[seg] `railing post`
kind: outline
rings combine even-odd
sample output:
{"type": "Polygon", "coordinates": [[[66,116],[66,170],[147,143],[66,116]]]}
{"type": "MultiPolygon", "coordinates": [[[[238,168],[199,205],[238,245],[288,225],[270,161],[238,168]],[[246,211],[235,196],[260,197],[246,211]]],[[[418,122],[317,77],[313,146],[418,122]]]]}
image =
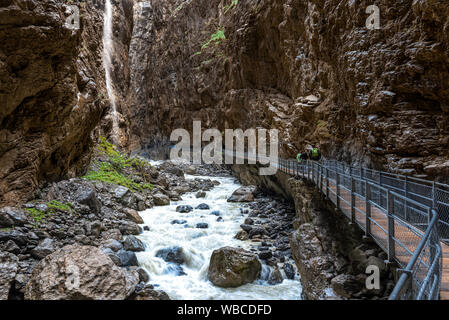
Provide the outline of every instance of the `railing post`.
{"type": "Polygon", "coordinates": [[[307,162],[307,179],[310,180],[310,163],[308,159],[307,162]]]}
{"type": "Polygon", "coordinates": [[[340,181],[340,176],[338,172],[336,174],[336,203],[337,209],[340,209],[340,197],[339,199],[340,193],[340,189],[339,185],[340,181]]]}
{"type": "Polygon", "coordinates": [[[379,185],[382,186],[382,172],[381,171],[377,171],[379,172],[379,185]]]}
{"type": "Polygon", "coordinates": [[[353,177],[351,175],[351,222],[354,223],[355,223],[355,192],[354,194],[355,188],[355,181],[353,177]]]}
{"type": "Polygon", "coordinates": [[[393,195],[390,190],[388,190],[387,203],[387,208],[388,230],[388,258],[389,262],[393,262],[395,255],[395,245],[394,238],[395,234],[394,225],[395,227],[394,220],[394,200],[393,195]]]}
{"type": "Polygon", "coordinates": [[[368,181],[365,181],[365,215],[366,219],[365,228],[365,235],[368,236],[371,234],[371,219],[370,221],[371,216],[371,212],[370,195],[370,186],[368,181]]]}
{"type": "Polygon", "coordinates": [[[435,181],[433,181],[432,184],[432,203],[433,209],[437,210],[436,205],[436,192],[435,181]]]}

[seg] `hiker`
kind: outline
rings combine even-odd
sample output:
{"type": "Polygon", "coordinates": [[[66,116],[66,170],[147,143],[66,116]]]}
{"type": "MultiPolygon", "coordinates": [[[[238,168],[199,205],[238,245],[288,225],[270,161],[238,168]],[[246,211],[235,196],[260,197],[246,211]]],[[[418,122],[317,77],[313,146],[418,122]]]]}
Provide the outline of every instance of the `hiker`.
{"type": "Polygon", "coordinates": [[[307,153],[308,152],[302,152],[298,153],[298,154],[296,158],[298,163],[300,163],[304,160],[308,160],[309,158],[309,157],[307,153]]]}
{"type": "Polygon", "coordinates": [[[321,158],[321,153],[319,149],[315,147],[311,147],[313,148],[309,149],[309,156],[311,160],[315,161],[319,161],[321,158]]]}

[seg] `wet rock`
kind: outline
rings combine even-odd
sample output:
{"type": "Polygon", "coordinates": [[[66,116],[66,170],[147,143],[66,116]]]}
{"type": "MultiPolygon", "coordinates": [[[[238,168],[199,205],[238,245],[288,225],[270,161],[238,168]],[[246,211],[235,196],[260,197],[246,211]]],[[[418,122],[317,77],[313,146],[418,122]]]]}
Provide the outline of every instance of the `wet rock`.
{"type": "Polygon", "coordinates": [[[214,211],[213,211],[210,213],[211,215],[220,216],[221,212],[217,210],[216,210],[214,211]]]}
{"type": "Polygon", "coordinates": [[[242,230],[238,232],[234,237],[236,239],[244,241],[249,239],[248,234],[246,231],[242,230]]]}
{"type": "Polygon", "coordinates": [[[171,220],[171,224],[186,224],[187,222],[187,220],[180,220],[176,219],[172,221],[171,220]]]}
{"type": "Polygon", "coordinates": [[[138,252],[145,251],[145,246],[143,242],[139,239],[132,235],[128,236],[127,236],[124,242],[124,249],[129,251],[138,252]]]}
{"type": "Polygon", "coordinates": [[[182,248],[177,246],[176,247],[166,248],[158,250],[156,254],[156,257],[162,258],[164,261],[168,262],[172,262],[176,264],[183,264],[185,261],[185,256],[182,248]]]}
{"type": "Polygon", "coordinates": [[[251,283],[259,277],[261,270],[261,264],[256,255],[243,249],[228,247],[224,247],[213,252],[211,258],[208,273],[208,279],[215,285],[221,287],[237,287],[247,283],[251,283]]]}
{"type": "Polygon", "coordinates": [[[192,211],[193,211],[193,207],[189,205],[181,205],[176,208],[176,212],[183,213],[188,213],[192,211]]]}
{"type": "Polygon", "coordinates": [[[199,205],[194,209],[203,210],[208,210],[210,209],[209,205],[208,205],[204,203],[203,203],[199,205]]]}
{"type": "Polygon", "coordinates": [[[1,269],[0,276],[0,300],[4,300],[8,299],[8,295],[17,272],[18,272],[18,264],[19,260],[14,254],[0,251],[0,271],[1,269]]]}
{"type": "Polygon", "coordinates": [[[250,202],[254,201],[254,194],[256,190],[256,186],[243,186],[236,190],[227,201],[230,202],[250,202]]]}
{"type": "Polygon", "coordinates": [[[4,227],[21,226],[29,222],[28,219],[27,214],[23,211],[19,209],[10,207],[5,207],[0,209],[0,227],[4,227]]]}
{"type": "Polygon", "coordinates": [[[130,299],[131,300],[140,300],[145,301],[145,300],[149,301],[160,300],[170,300],[168,294],[163,291],[159,290],[154,290],[153,286],[149,285],[135,292],[130,299]]]}
{"type": "Polygon", "coordinates": [[[337,294],[346,298],[349,298],[354,294],[360,291],[363,287],[361,282],[354,276],[347,274],[340,274],[332,279],[331,282],[332,288],[335,292],[337,294]]]}
{"type": "Polygon", "coordinates": [[[246,218],[244,221],[244,224],[250,226],[254,224],[254,220],[250,218],[246,218]]]}
{"type": "Polygon", "coordinates": [[[136,256],[134,252],[133,251],[129,251],[122,249],[115,253],[115,254],[120,260],[120,266],[124,267],[133,266],[138,266],[138,261],[136,256]]]}
{"type": "Polygon", "coordinates": [[[144,221],[137,211],[133,209],[127,208],[126,207],[125,212],[126,216],[132,221],[138,224],[143,224],[144,222],[144,221]]]}
{"type": "Polygon", "coordinates": [[[251,238],[251,239],[258,235],[261,236],[265,234],[266,232],[264,228],[260,227],[253,227],[249,232],[249,238],[251,238]]]}
{"type": "Polygon", "coordinates": [[[186,274],[181,266],[177,264],[171,263],[169,263],[167,267],[164,271],[163,273],[166,274],[172,274],[176,276],[182,276],[186,275],[186,274]]]}
{"type": "Polygon", "coordinates": [[[110,230],[103,231],[101,235],[103,239],[107,240],[108,239],[113,239],[118,241],[122,239],[122,234],[120,230],[118,229],[108,229],[110,230]]]}
{"type": "Polygon", "coordinates": [[[271,272],[268,282],[271,285],[275,285],[283,282],[283,278],[282,274],[278,268],[277,268],[271,272]]]}
{"type": "Polygon", "coordinates": [[[159,192],[155,194],[154,193],[153,198],[154,204],[157,206],[165,206],[170,204],[170,201],[169,197],[159,192]]]}
{"type": "Polygon", "coordinates": [[[283,267],[283,269],[286,275],[287,279],[291,279],[292,281],[295,277],[295,273],[296,273],[294,268],[292,264],[288,263],[285,263],[283,267]]]}
{"type": "Polygon", "coordinates": [[[191,175],[195,175],[197,171],[195,167],[194,166],[190,166],[185,169],[185,173],[191,175]]]}
{"type": "Polygon", "coordinates": [[[244,231],[249,232],[254,228],[250,225],[248,224],[243,224],[239,226],[244,230],[244,231]]]}
{"type": "Polygon", "coordinates": [[[0,242],[5,242],[9,240],[10,240],[14,241],[17,245],[22,246],[26,245],[28,241],[28,239],[27,235],[22,232],[15,229],[11,230],[10,230],[2,232],[0,230],[0,242]]]}
{"type": "Polygon", "coordinates": [[[200,191],[196,193],[196,198],[205,198],[206,196],[206,192],[202,191],[200,191]]]}
{"type": "Polygon", "coordinates": [[[47,238],[43,240],[42,240],[37,247],[36,247],[31,251],[31,255],[35,258],[39,260],[43,259],[44,258],[48,255],[55,251],[54,242],[51,238],[47,238]]]}
{"type": "Polygon", "coordinates": [[[215,220],[218,222],[222,222],[225,220],[221,217],[219,217],[215,220]]]}
{"type": "Polygon", "coordinates": [[[49,300],[70,300],[85,299],[108,300],[113,299],[122,300],[128,297],[133,291],[138,282],[138,278],[137,274],[128,272],[118,267],[99,249],[94,247],[74,245],[72,246],[67,246],[51,254],[37,264],[33,271],[32,275],[25,288],[25,299],[34,300],[40,299],[49,300]]]}
{"type": "Polygon", "coordinates": [[[136,271],[139,276],[139,282],[145,282],[145,283],[149,281],[150,279],[150,278],[147,272],[142,268],[137,268],[136,271]]]}
{"type": "Polygon", "coordinates": [[[272,251],[268,250],[264,251],[263,251],[258,254],[259,258],[263,260],[265,260],[269,259],[273,256],[272,251]]]}
{"type": "Polygon", "coordinates": [[[140,226],[133,222],[129,221],[122,221],[122,223],[120,226],[120,230],[121,234],[126,235],[138,235],[142,233],[142,229],[140,226]]]}
{"type": "Polygon", "coordinates": [[[110,248],[101,248],[101,249],[114,263],[116,265],[120,267],[122,266],[122,261],[119,256],[118,256],[116,252],[115,252],[110,248]]]}
{"type": "Polygon", "coordinates": [[[196,228],[203,229],[207,229],[209,227],[207,223],[198,223],[197,225],[196,223],[196,228]]]}
{"type": "Polygon", "coordinates": [[[150,231],[150,228],[148,226],[144,226],[143,229],[145,231],[150,231]]]}

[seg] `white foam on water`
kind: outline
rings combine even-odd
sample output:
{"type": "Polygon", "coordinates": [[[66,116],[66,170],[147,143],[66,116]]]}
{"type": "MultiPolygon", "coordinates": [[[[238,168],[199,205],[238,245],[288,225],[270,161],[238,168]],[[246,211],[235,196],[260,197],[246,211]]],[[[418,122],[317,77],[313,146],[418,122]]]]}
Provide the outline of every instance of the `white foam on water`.
{"type": "MultiPolygon", "coordinates": [[[[301,291],[301,285],[298,278],[294,280],[284,280],[281,284],[271,285],[262,280],[236,288],[225,289],[214,286],[207,278],[210,257],[213,251],[225,246],[238,247],[250,249],[250,241],[242,241],[234,239],[234,235],[239,231],[245,217],[240,211],[241,204],[227,202],[228,197],[241,185],[234,182],[234,178],[204,177],[199,177],[217,180],[221,183],[206,194],[205,198],[197,199],[193,193],[183,195],[183,200],[171,203],[169,206],[155,207],[140,213],[145,223],[150,229],[138,237],[145,243],[147,248],[145,252],[136,253],[140,265],[151,275],[149,283],[157,285],[156,289],[161,289],[168,293],[171,299],[203,299],[248,299],[252,300],[271,299],[300,299],[301,291]],[[181,247],[185,256],[185,263],[181,265],[186,275],[181,276],[167,270],[174,266],[155,256],[158,250],[176,246],[181,247]],[[194,208],[201,203],[205,203],[210,206],[210,210],[199,210],[195,209],[189,213],[178,213],[175,208],[179,205],[189,205],[194,208]],[[216,210],[220,211],[223,222],[216,222],[218,217],[209,213],[216,210]],[[175,219],[187,221],[188,229],[183,225],[170,223],[175,219]],[[209,227],[205,229],[195,229],[196,223],[207,223],[209,227]]],[[[186,175],[187,179],[199,178],[186,175]]],[[[267,272],[265,267],[263,272],[267,272]]]]}

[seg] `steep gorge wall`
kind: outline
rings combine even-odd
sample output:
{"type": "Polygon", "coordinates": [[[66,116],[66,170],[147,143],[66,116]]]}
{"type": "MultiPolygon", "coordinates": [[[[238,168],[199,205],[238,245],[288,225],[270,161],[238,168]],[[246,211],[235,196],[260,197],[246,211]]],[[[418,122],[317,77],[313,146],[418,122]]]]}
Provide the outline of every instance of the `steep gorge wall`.
{"type": "MultiPolygon", "coordinates": [[[[1,0],[0,5],[0,192],[0,205],[26,200],[40,183],[78,175],[83,173],[89,162],[93,143],[91,138],[101,132],[108,133],[111,121],[105,116],[110,108],[104,82],[104,71],[102,57],[103,50],[102,37],[104,4],[99,1],[71,1],[70,4],[80,7],[80,30],[70,28],[65,22],[72,13],[67,6],[68,1],[34,0],[1,0]],[[102,127],[98,126],[104,117],[102,127]]],[[[119,20],[116,29],[118,55],[124,51],[122,47],[129,43],[132,26],[132,0],[114,1],[119,20]],[[131,21],[130,25],[123,22],[131,21]]],[[[115,70],[114,75],[116,82],[126,84],[126,76],[115,70]]],[[[127,72],[126,68],[120,68],[123,72],[127,72]]],[[[127,61],[121,58],[114,60],[127,61]]]]}
{"type": "Polygon", "coordinates": [[[140,66],[133,66],[135,75],[128,101],[132,107],[127,117],[132,120],[130,135],[132,148],[150,149],[166,141],[174,128],[191,128],[193,119],[202,121],[203,127],[232,128],[277,128],[281,130],[282,156],[293,156],[308,143],[319,144],[326,156],[406,174],[419,174],[445,181],[449,175],[449,135],[447,123],[449,116],[449,2],[442,0],[395,1],[389,0],[363,1],[318,0],[238,0],[168,0],[145,2],[148,9],[135,18],[142,26],[138,33],[141,43],[129,54],[139,58],[140,66]],[[367,7],[374,3],[380,8],[381,30],[368,30],[365,26],[367,7]],[[223,31],[226,38],[206,44],[218,31],[223,31]]]}

